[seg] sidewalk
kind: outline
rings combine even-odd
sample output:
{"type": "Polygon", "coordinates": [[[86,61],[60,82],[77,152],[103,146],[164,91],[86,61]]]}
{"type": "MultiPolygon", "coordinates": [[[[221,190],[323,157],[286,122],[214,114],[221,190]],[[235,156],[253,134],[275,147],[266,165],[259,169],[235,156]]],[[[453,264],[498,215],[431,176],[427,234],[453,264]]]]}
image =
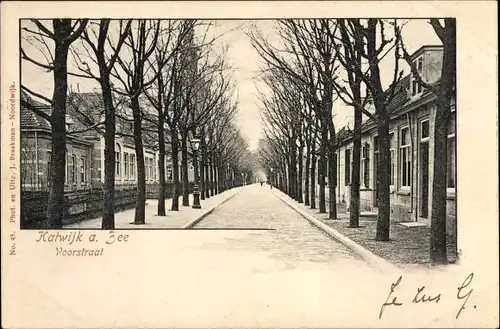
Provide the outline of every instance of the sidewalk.
{"type": "MultiPolygon", "coordinates": [[[[297,202],[278,189],[274,194],[309,220],[315,220],[321,223],[317,226],[333,237],[360,254],[369,261],[377,263],[384,263],[384,261],[396,266],[404,268],[419,266],[431,266],[429,249],[430,243],[430,227],[426,226],[420,226],[410,227],[402,225],[401,222],[391,221],[390,234],[390,242],[375,241],[377,218],[370,215],[365,217],[361,212],[359,223],[360,228],[349,228],[349,212],[338,211],[338,220],[328,220],[328,213],[323,213],[319,213],[319,209],[313,209],[297,202]]],[[[448,240],[448,259],[452,262],[456,261],[456,242],[448,240]]],[[[327,212],[328,212],[328,201],[327,203],[327,212]]]]}
{"type": "MultiPolygon", "coordinates": [[[[157,200],[147,200],[145,212],[145,225],[138,225],[130,224],[134,221],[135,209],[131,209],[115,213],[115,229],[182,229],[191,227],[213,211],[218,206],[227,201],[241,191],[245,187],[238,187],[223,192],[219,194],[204,200],[200,200],[202,209],[192,209],[193,198],[191,193],[189,197],[190,207],[182,206],[182,197],[179,198],[179,211],[171,211],[172,199],[166,199],[166,208],[167,212],[166,216],[157,216],[157,200]]],[[[64,228],[73,228],[77,229],[82,228],[97,229],[101,228],[102,217],[94,219],[87,220],[64,226],[64,228]]]]}

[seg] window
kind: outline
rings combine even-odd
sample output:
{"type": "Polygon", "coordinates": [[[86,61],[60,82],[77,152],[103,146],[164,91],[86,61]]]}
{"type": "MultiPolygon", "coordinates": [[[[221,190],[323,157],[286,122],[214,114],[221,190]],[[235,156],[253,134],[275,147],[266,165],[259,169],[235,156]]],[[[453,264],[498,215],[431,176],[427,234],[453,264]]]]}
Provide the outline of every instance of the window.
{"type": "Polygon", "coordinates": [[[172,167],[168,167],[167,170],[167,180],[173,180],[173,171],[172,167]]]}
{"type": "Polygon", "coordinates": [[[154,161],[153,159],[153,164],[157,163],[155,164],[157,165],[154,165],[153,169],[154,171],[154,175],[153,175],[155,182],[157,179],[157,168],[159,168],[159,161],[154,161]]]}
{"type": "Polygon", "coordinates": [[[453,190],[456,186],[456,140],[455,135],[456,129],[455,125],[456,125],[455,113],[449,120],[448,132],[447,149],[447,188],[452,188],[453,190]]]}
{"type": "Polygon", "coordinates": [[[394,178],[395,170],[394,172],[395,162],[395,157],[394,152],[395,154],[395,148],[394,133],[390,133],[389,135],[390,151],[390,185],[393,186],[394,186],[394,178]]]}
{"type": "Polygon", "coordinates": [[[400,130],[400,187],[409,187],[411,184],[411,165],[410,142],[410,136],[408,127],[405,127],[400,130]]]}
{"type": "Polygon", "coordinates": [[[51,176],[51,167],[52,153],[53,152],[49,151],[47,153],[47,179],[48,185],[50,184],[51,176]]]}
{"type": "Polygon", "coordinates": [[[115,166],[116,164],[115,173],[115,177],[120,177],[120,170],[121,166],[120,165],[121,149],[119,145],[120,144],[116,144],[115,149],[115,166]]]}
{"type": "Polygon", "coordinates": [[[421,122],[421,137],[422,139],[430,137],[429,136],[429,121],[427,120],[425,120],[421,122]]]}
{"type": "Polygon", "coordinates": [[[129,165],[129,154],[125,152],[124,155],[124,178],[127,179],[129,178],[130,174],[129,175],[130,170],[129,165]]]}
{"type": "Polygon", "coordinates": [[[345,186],[350,185],[351,173],[351,151],[350,149],[346,149],[345,152],[345,186]]]}
{"type": "Polygon", "coordinates": [[[130,175],[131,179],[135,179],[135,154],[130,154],[130,175]]]}
{"type": "MultiPolygon", "coordinates": [[[[414,96],[421,93],[422,91],[422,87],[418,82],[417,78],[413,75],[412,82],[412,95],[414,96]]],[[[413,62],[413,64],[417,70],[420,77],[423,78],[423,60],[421,56],[420,58],[419,58],[413,62]]]]}
{"type": "Polygon", "coordinates": [[[151,160],[150,158],[147,158],[148,170],[148,180],[152,180],[152,175],[151,160]]]}
{"type": "Polygon", "coordinates": [[[83,183],[87,182],[86,181],[85,161],[85,157],[82,156],[80,160],[80,181],[83,183]]]}
{"type": "Polygon", "coordinates": [[[367,142],[362,148],[362,157],[363,175],[364,185],[367,189],[369,186],[369,158],[370,146],[367,142]]]}
{"type": "Polygon", "coordinates": [[[146,163],[145,167],[146,175],[146,180],[152,180],[152,172],[151,159],[148,157],[147,156],[145,163],[146,163]]]}
{"type": "Polygon", "coordinates": [[[73,155],[67,158],[69,158],[69,161],[67,165],[68,169],[67,180],[68,183],[76,183],[77,176],[76,167],[76,157],[77,156],[73,155]]]}
{"type": "Polygon", "coordinates": [[[70,163],[68,151],[66,149],[66,156],[65,154],[66,159],[65,172],[65,183],[68,183],[69,181],[68,172],[69,174],[69,161],[70,163]]]}

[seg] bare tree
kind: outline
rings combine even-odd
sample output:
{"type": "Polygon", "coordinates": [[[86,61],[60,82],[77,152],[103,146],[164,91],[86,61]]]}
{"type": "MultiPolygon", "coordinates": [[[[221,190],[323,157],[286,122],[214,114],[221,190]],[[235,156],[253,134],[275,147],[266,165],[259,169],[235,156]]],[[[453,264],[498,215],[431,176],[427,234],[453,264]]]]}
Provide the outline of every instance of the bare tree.
{"type": "Polygon", "coordinates": [[[149,60],[158,45],[160,33],[164,33],[163,27],[160,20],[141,20],[136,21],[133,27],[129,29],[124,44],[128,53],[117,57],[118,66],[113,69],[112,76],[121,83],[120,88],[115,88],[115,92],[129,97],[133,118],[134,143],[137,163],[138,191],[135,211],[134,224],[139,225],[145,224],[146,179],[144,156],[143,125],[142,121],[146,115],[144,112],[145,103],[143,97],[144,92],[157,78],[166,62],[161,63],[160,67],[156,74],[151,77],[147,77],[147,71],[151,68],[149,60]]]}
{"type": "MultiPolygon", "coordinates": [[[[169,127],[171,133],[177,130],[177,123],[179,119],[180,111],[171,112],[174,107],[174,100],[180,96],[176,91],[174,87],[178,78],[177,68],[179,67],[178,58],[183,55],[181,49],[186,39],[194,28],[196,21],[192,20],[185,21],[168,21],[165,31],[160,34],[158,42],[160,47],[156,47],[154,59],[151,64],[153,76],[156,76],[156,80],[153,85],[149,90],[145,90],[145,94],[157,112],[158,121],[154,123],[157,128],[157,133],[159,144],[159,178],[158,201],[158,216],[165,216],[166,212],[165,205],[165,158],[167,154],[165,144],[166,144],[165,127],[169,127]]],[[[178,210],[178,170],[177,151],[171,153],[175,159],[173,169],[175,171],[174,188],[174,201],[172,205],[172,210],[178,210]]],[[[177,148],[177,142],[171,149],[177,148]]]]}
{"type": "Polygon", "coordinates": [[[270,66],[282,70],[302,83],[307,89],[314,105],[314,110],[321,124],[321,142],[319,152],[319,172],[318,176],[320,188],[319,195],[320,212],[326,212],[325,195],[325,179],[328,163],[329,197],[329,218],[333,219],[337,217],[335,189],[336,183],[336,158],[335,154],[336,140],[335,127],[333,123],[333,81],[337,67],[335,65],[337,54],[333,40],[330,36],[336,33],[337,26],[335,20],[284,20],[279,22],[280,27],[278,32],[285,45],[284,49],[280,50],[270,44],[263,36],[256,33],[250,33],[250,37],[255,48],[260,55],[270,66]]]}
{"type": "Polygon", "coordinates": [[[344,67],[364,83],[375,107],[374,115],[364,109],[364,105],[352,97],[350,101],[354,105],[377,124],[377,128],[379,148],[377,174],[377,194],[378,214],[376,240],[383,241],[389,241],[390,223],[390,162],[389,139],[389,118],[388,106],[394,97],[403,72],[399,70],[400,44],[395,19],[388,24],[393,27],[395,34],[393,38],[387,38],[386,29],[387,21],[371,18],[362,23],[351,19],[348,24],[344,24],[344,32],[348,33],[354,40],[354,48],[366,62],[360,66],[357,60],[351,61],[344,67]],[[392,51],[394,55],[394,68],[392,82],[387,90],[382,87],[379,64],[381,60],[392,51]]]}
{"type": "Polygon", "coordinates": [[[224,74],[228,70],[225,60],[225,49],[222,54],[217,54],[212,46],[212,42],[201,41],[201,46],[196,47],[187,57],[189,63],[186,67],[186,71],[181,75],[185,78],[182,84],[181,101],[181,114],[178,123],[182,154],[181,163],[183,180],[182,197],[182,202],[183,206],[189,206],[189,195],[188,191],[189,183],[187,179],[188,173],[188,161],[189,156],[188,141],[190,134],[195,135],[199,135],[201,131],[195,131],[205,124],[210,117],[214,115],[214,111],[224,95],[229,89],[229,84],[230,80],[224,74]]]}
{"type": "Polygon", "coordinates": [[[339,41],[335,47],[340,50],[338,60],[345,69],[348,78],[347,83],[351,90],[349,93],[344,85],[336,79],[333,82],[334,89],[345,104],[353,107],[354,111],[353,143],[352,162],[352,169],[350,181],[350,203],[349,207],[350,215],[350,220],[349,227],[354,228],[359,227],[360,202],[360,166],[361,144],[361,128],[363,112],[370,114],[365,108],[369,100],[368,88],[364,88],[366,92],[364,99],[362,97],[362,79],[360,71],[351,69],[357,67],[361,67],[363,58],[361,50],[364,46],[361,34],[352,34],[360,25],[359,19],[338,20],[340,34],[339,41]]]}
{"type": "MultiPolygon", "coordinates": [[[[66,164],[66,103],[68,84],[68,76],[67,63],[69,50],[72,43],[81,36],[89,20],[78,20],[74,22],[70,19],[52,19],[52,30],[39,20],[31,20],[37,29],[23,27],[23,30],[39,38],[47,51],[43,54],[48,54],[50,58],[46,57],[48,63],[41,63],[30,56],[21,48],[21,58],[26,61],[53,73],[54,89],[52,100],[30,90],[24,85],[22,89],[34,96],[44,100],[51,105],[52,110],[50,116],[39,110],[37,114],[50,122],[51,128],[52,156],[51,169],[52,173],[46,219],[43,224],[47,228],[61,228],[63,223],[63,205],[65,172],[59,168],[65,168],[66,164]],[[53,53],[47,44],[46,40],[52,40],[54,44],[53,53]]],[[[25,104],[28,108],[32,108],[29,104],[25,104]]]]}
{"type": "Polygon", "coordinates": [[[105,173],[103,202],[104,201],[102,225],[102,229],[113,229],[115,226],[114,217],[115,171],[115,145],[116,123],[116,114],[111,79],[111,75],[131,26],[131,21],[118,20],[118,40],[114,40],[110,31],[111,19],[100,19],[102,20],[90,22],[89,28],[83,31],[82,42],[80,45],[82,49],[74,48],[72,52],[75,64],[80,73],[70,73],[76,76],[93,79],[98,82],[101,88],[102,97],[104,108],[104,141],[105,145],[104,156],[104,169],[105,173]],[[87,61],[97,67],[98,73],[93,72],[87,61]]]}
{"type": "MultiPolygon", "coordinates": [[[[441,73],[441,78],[437,83],[431,84],[424,82],[414,63],[404,47],[402,47],[404,57],[411,69],[412,74],[417,80],[420,85],[437,95],[437,109],[434,121],[434,152],[435,156],[434,160],[433,181],[432,206],[431,221],[431,234],[430,255],[432,263],[437,264],[443,264],[448,263],[447,254],[446,219],[446,200],[447,156],[448,152],[447,147],[447,141],[449,122],[452,114],[451,107],[451,102],[456,96],[456,20],[453,18],[446,18],[443,25],[439,19],[430,19],[430,23],[443,45],[443,55],[441,73]]],[[[401,38],[401,29],[396,32],[401,38]]]]}

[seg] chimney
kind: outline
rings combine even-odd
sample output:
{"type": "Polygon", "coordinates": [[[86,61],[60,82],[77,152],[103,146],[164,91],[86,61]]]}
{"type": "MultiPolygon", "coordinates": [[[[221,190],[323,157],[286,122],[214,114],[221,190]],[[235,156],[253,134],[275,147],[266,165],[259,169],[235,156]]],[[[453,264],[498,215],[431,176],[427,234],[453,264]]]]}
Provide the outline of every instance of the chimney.
{"type": "Polygon", "coordinates": [[[79,83],[77,83],[77,92],[80,93],[80,90],[79,83]]]}

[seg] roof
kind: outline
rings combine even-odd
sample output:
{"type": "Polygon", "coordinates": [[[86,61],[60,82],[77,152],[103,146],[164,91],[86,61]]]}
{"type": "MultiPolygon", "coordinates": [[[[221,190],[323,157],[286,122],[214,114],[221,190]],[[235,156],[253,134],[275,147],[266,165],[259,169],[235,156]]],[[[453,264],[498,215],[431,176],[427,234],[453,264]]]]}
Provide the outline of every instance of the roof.
{"type": "Polygon", "coordinates": [[[42,103],[33,99],[25,92],[21,89],[21,104],[20,108],[21,128],[28,129],[45,129],[50,130],[51,128],[50,123],[46,120],[31,110],[27,107],[26,103],[30,106],[50,115],[51,111],[51,106],[47,104],[42,103]]]}
{"type": "MultiPolygon", "coordinates": [[[[387,112],[391,118],[396,117],[400,115],[406,110],[406,105],[410,104],[410,97],[408,91],[410,88],[411,75],[405,75],[396,85],[394,94],[391,100],[387,106],[387,112]]],[[[371,118],[362,123],[361,127],[362,133],[369,129],[376,123],[371,118]]],[[[353,133],[350,129],[344,133],[342,137],[338,136],[338,140],[342,142],[347,140],[353,136],[353,133]]],[[[431,91],[425,91],[421,96],[427,95],[431,91]]],[[[390,89],[385,90],[386,95],[389,93],[390,89]]]]}
{"type": "Polygon", "coordinates": [[[91,92],[89,93],[69,93],[67,99],[67,107],[66,109],[68,118],[72,119],[73,123],[71,126],[70,131],[83,131],[77,135],[88,137],[97,137],[99,133],[98,129],[90,129],[86,130],[87,128],[100,122],[104,113],[104,107],[101,93],[91,92]]]}
{"type": "Polygon", "coordinates": [[[443,45],[423,45],[413,53],[409,57],[413,60],[420,55],[426,51],[433,50],[443,50],[443,45]]]}

